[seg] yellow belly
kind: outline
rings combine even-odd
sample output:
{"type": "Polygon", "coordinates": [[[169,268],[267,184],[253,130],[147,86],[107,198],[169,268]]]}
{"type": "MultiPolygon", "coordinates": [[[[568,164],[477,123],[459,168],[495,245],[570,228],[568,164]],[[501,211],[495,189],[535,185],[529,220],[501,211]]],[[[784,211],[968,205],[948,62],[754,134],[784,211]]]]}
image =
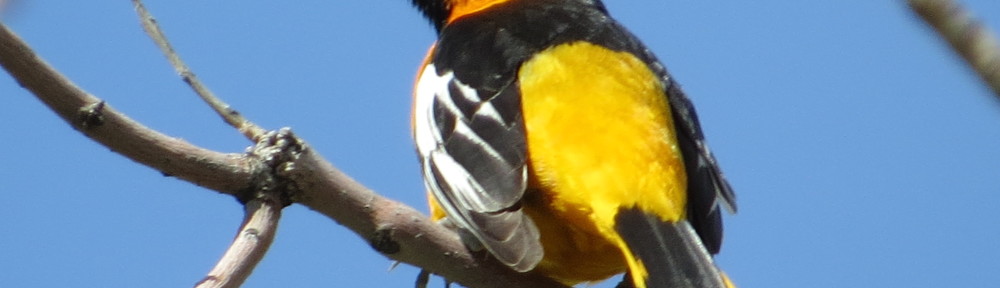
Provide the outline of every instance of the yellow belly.
{"type": "Polygon", "coordinates": [[[641,268],[627,250],[614,228],[615,215],[620,208],[638,207],[667,221],[676,221],[684,217],[686,198],[686,179],[680,151],[676,144],[673,124],[662,84],[643,61],[630,54],[614,51],[584,42],[561,45],[541,52],[523,65],[519,74],[529,158],[531,189],[526,196],[524,208],[539,227],[545,254],[536,271],[570,284],[600,280],[625,271],[625,267],[641,268]]]}

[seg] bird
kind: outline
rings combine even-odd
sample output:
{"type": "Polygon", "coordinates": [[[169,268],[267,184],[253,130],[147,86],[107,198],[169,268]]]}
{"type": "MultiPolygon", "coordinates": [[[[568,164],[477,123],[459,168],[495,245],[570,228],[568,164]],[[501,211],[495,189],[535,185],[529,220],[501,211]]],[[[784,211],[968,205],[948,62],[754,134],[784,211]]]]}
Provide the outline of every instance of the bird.
{"type": "Polygon", "coordinates": [[[602,281],[618,274],[625,274],[620,287],[733,287],[732,282],[713,261],[720,249],[723,235],[721,209],[736,213],[735,194],[707,145],[692,103],[651,51],[611,16],[601,0],[412,0],[412,4],[430,21],[438,35],[419,69],[414,89],[411,128],[427,193],[432,218],[455,230],[471,251],[484,251],[517,272],[541,274],[567,285],[602,281]]]}

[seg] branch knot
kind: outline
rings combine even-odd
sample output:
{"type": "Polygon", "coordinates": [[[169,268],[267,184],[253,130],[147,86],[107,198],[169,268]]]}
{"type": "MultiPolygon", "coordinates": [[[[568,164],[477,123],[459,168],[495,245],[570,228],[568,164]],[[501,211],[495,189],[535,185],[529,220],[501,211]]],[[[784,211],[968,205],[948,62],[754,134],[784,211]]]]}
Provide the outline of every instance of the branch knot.
{"type": "Polygon", "coordinates": [[[294,163],[307,148],[304,142],[292,133],[291,128],[282,128],[277,131],[266,132],[253,147],[248,148],[247,154],[248,158],[257,159],[256,164],[260,166],[255,168],[258,172],[249,189],[236,194],[237,199],[244,204],[254,199],[267,199],[276,200],[284,207],[292,203],[292,195],[298,190],[294,182],[286,177],[288,171],[294,169],[294,163]]]}
{"type": "Polygon", "coordinates": [[[86,105],[82,107],[78,111],[78,124],[82,126],[85,129],[101,126],[105,123],[104,114],[105,101],[102,100],[91,104],[86,105]]]}

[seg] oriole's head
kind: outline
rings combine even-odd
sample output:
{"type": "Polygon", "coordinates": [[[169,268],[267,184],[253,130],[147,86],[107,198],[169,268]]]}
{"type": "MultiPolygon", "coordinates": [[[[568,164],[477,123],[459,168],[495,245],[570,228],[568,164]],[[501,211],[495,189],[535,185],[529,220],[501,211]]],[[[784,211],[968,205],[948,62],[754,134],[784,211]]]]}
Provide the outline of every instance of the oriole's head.
{"type": "Polygon", "coordinates": [[[441,30],[448,23],[464,15],[471,14],[494,5],[517,0],[412,0],[413,4],[430,20],[437,30],[441,30]]]}

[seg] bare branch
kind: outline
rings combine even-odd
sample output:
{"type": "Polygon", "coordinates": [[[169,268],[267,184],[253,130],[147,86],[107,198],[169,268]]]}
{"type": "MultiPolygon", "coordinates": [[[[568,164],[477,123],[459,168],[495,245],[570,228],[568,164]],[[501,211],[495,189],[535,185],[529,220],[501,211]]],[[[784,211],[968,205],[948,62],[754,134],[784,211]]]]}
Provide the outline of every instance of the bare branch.
{"type": "Polygon", "coordinates": [[[222,288],[239,287],[249,277],[256,265],[260,263],[275,238],[277,225],[283,208],[291,204],[289,196],[293,186],[282,178],[276,176],[276,171],[288,168],[288,164],[299,152],[302,147],[298,139],[282,136],[291,133],[287,130],[263,134],[247,156],[260,160],[264,166],[270,168],[268,173],[263,173],[254,186],[259,188],[251,195],[236,195],[242,199],[251,198],[245,204],[245,217],[239,232],[230,247],[216,265],[203,280],[195,286],[199,288],[222,288]]]}
{"type": "Polygon", "coordinates": [[[291,199],[312,209],[347,227],[371,243],[373,248],[391,258],[418,266],[468,287],[566,287],[540,275],[518,273],[484,255],[472,255],[463,245],[456,234],[435,223],[413,208],[378,195],[335,168],[299,139],[286,130],[258,140],[259,145],[293,146],[283,158],[273,162],[265,156],[252,153],[244,155],[219,153],[200,148],[149,129],[114,110],[111,106],[81,90],[35,55],[25,43],[0,23],[0,64],[24,87],[29,90],[72,126],[94,140],[131,159],[179,178],[213,190],[235,195],[241,199],[257,199],[255,195],[246,198],[246,193],[260,191],[261,179],[273,177],[282,182],[276,191],[292,192],[291,199]]]}
{"type": "Polygon", "coordinates": [[[434,222],[418,211],[404,204],[378,195],[335,168],[310,148],[303,146],[302,152],[289,166],[295,168],[284,171],[284,175],[300,189],[293,197],[294,202],[300,203],[337,221],[369,241],[373,248],[390,258],[418,266],[468,287],[567,287],[552,280],[539,275],[518,273],[489,257],[472,255],[461,242],[457,234],[434,222]]]}
{"type": "Polygon", "coordinates": [[[941,37],[948,41],[955,52],[965,59],[986,84],[993,90],[995,96],[1000,100],[1000,47],[991,32],[985,27],[960,5],[952,0],[907,0],[911,9],[938,32],[941,37]]]}
{"type": "Polygon", "coordinates": [[[29,90],[75,129],[116,152],[145,165],[159,170],[165,175],[177,177],[206,188],[229,194],[251,189],[250,185],[260,169],[239,154],[227,154],[201,148],[179,139],[173,138],[143,126],[117,111],[110,105],[82,90],[43,61],[17,36],[0,22],[0,63],[18,82],[21,86],[29,90]]]}
{"type": "MultiPolygon", "coordinates": [[[[255,267],[263,258],[273,241],[281,210],[287,203],[278,196],[283,193],[287,195],[286,187],[274,187],[274,179],[271,174],[264,174],[261,184],[251,185],[262,189],[255,194],[253,199],[245,203],[245,218],[239,232],[230,247],[212,270],[196,287],[204,288],[239,287],[250,275],[255,267]]],[[[187,66],[173,48],[153,17],[139,0],[132,0],[133,4],[145,31],[161,50],[182,79],[226,122],[252,141],[259,142],[267,131],[244,118],[233,108],[214,95],[187,66]]],[[[269,167],[278,164],[265,159],[269,167]]],[[[250,195],[236,195],[243,200],[250,195]]],[[[250,155],[263,155],[256,150],[250,155]]],[[[281,153],[286,151],[279,149],[273,153],[281,153]]],[[[258,146],[261,150],[271,148],[258,146]]]]}
{"type": "Polygon", "coordinates": [[[276,199],[261,199],[252,200],[245,205],[246,212],[243,224],[233,243],[221,259],[204,280],[198,283],[195,287],[200,288],[232,288],[239,287],[250,275],[254,268],[261,260],[273,241],[276,234],[277,224],[284,206],[276,199]]]}
{"type": "Polygon", "coordinates": [[[267,132],[262,128],[244,118],[241,114],[226,103],[214,95],[187,66],[172,47],[153,17],[144,6],[140,0],[132,0],[143,27],[147,34],[158,46],[184,82],[188,84],[202,100],[206,102],[225,122],[235,128],[246,137],[255,142],[267,132]]]}

